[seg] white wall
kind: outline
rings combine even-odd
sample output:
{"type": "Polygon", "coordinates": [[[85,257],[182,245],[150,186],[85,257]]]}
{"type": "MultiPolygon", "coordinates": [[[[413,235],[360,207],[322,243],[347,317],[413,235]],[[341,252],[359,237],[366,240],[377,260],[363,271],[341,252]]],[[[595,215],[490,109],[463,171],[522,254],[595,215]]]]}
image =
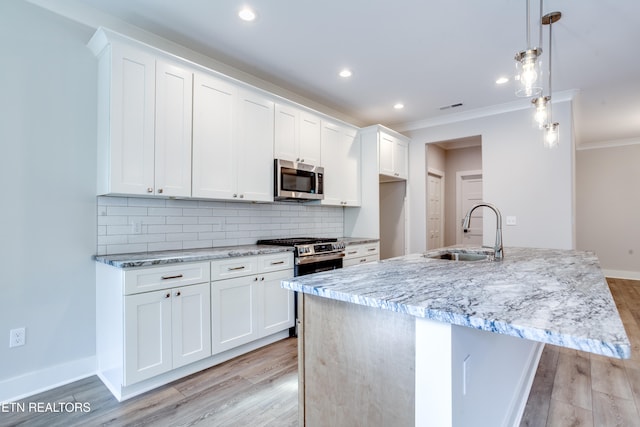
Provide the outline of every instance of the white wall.
{"type": "Polygon", "coordinates": [[[3,184],[0,214],[0,263],[2,296],[0,306],[0,401],[29,392],[44,382],[54,383],[61,380],[92,373],[95,368],[95,268],[91,256],[96,248],[96,209],[95,188],[96,148],[96,60],[84,45],[94,31],[68,21],[22,1],[1,1],[0,6],[0,51],[3,57],[0,104],[0,180],[3,184]],[[10,328],[26,327],[26,345],[9,349],[7,343],[10,328]]]}
{"type": "MultiPolygon", "coordinates": [[[[425,174],[426,168],[425,143],[478,135],[482,136],[482,163],[485,201],[495,203],[504,215],[517,216],[518,226],[503,226],[503,238],[505,246],[518,246],[560,248],[574,248],[574,196],[573,192],[574,156],[571,101],[554,104],[554,119],[561,124],[560,143],[554,150],[543,147],[541,132],[531,127],[531,110],[529,109],[404,132],[412,139],[410,150],[410,201],[411,253],[426,250],[426,231],[425,174]]],[[[484,244],[493,244],[495,234],[495,216],[487,214],[484,223],[484,244]]]]}
{"type": "Polygon", "coordinates": [[[635,144],[622,146],[581,150],[576,152],[576,219],[577,249],[590,250],[596,253],[607,276],[634,279],[640,279],[640,226],[638,222],[640,207],[640,191],[638,187],[640,183],[640,139],[635,144]]]}

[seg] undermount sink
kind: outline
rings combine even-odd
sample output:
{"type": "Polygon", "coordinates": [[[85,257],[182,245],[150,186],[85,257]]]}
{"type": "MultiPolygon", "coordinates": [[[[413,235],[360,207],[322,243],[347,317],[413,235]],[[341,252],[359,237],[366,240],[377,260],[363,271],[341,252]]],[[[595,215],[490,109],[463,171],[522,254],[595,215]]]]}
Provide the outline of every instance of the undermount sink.
{"type": "Polygon", "coordinates": [[[423,255],[428,258],[455,261],[474,261],[489,260],[493,258],[491,254],[478,252],[478,253],[456,251],[454,250],[449,250],[445,251],[437,251],[436,253],[428,254],[423,255]]]}

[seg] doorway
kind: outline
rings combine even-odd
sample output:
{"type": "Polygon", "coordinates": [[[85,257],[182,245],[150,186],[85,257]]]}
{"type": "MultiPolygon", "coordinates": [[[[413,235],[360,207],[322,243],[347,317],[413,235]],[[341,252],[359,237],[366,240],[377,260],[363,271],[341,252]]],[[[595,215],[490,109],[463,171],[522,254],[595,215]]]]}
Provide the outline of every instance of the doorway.
{"type": "Polygon", "coordinates": [[[483,201],[482,178],[482,171],[476,170],[474,171],[461,171],[457,172],[456,187],[457,200],[456,209],[456,222],[461,225],[456,230],[456,244],[475,245],[481,246],[483,242],[483,208],[476,209],[472,214],[469,228],[467,233],[463,232],[462,225],[465,215],[474,205],[483,201]]]}
{"type": "Polygon", "coordinates": [[[431,249],[463,243],[470,244],[482,243],[482,214],[481,210],[474,212],[474,217],[471,222],[472,230],[468,237],[463,237],[462,228],[462,220],[468,209],[475,203],[482,200],[482,140],[480,135],[435,142],[426,144],[425,202],[426,208],[426,248],[431,249]],[[462,202],[462,191],[466,202],[462,202]],[[459,173],[464,180],[458,178],[459,173]]]}

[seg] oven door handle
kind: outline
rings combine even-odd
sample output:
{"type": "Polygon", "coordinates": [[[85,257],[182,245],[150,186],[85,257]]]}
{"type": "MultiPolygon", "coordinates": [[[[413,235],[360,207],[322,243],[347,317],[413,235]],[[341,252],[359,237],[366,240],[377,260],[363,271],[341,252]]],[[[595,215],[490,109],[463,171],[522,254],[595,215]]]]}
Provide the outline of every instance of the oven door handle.
{"type": "Polygon", "coordinates": [[[295,261],[295,265],[303,265],[320,262],[325,261],[337,260],[343,258],[345,255],[343,251],[339,253],[332,253],[324,255],[314,255],[306,257],[298,257],[295,261]]]}

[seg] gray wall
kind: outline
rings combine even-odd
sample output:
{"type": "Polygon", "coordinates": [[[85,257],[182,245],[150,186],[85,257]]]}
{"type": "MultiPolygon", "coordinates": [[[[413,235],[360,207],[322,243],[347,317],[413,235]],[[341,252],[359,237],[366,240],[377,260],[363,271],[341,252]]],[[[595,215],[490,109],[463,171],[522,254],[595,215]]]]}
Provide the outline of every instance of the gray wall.
{"type": "Polygon", "coordinates": [[[13,387],[14,383],[8,380],[29,373],[20,384],[36,383],[54,371],[64,376],[82,375],[95,369],[95,268],[91,257],[96,247],[96,200],[95,196],[96,140],[96,60],[85,46],[93,30],[68,21],[22,1],[0,1],[0,51],[3,55],[0,104],[0,180],[3,184],[3,199],[0,211],[0,263],[2,296],[0,308],[0,400],[31,391],[13,387]],[[26,346],[9,349],[7,345],[9,329],[26,326],[26,346]],[[51,367],[50,372],[38,372],[51,367]]]}
{"type": "Polygon", "coordinates": [[[576,162],[577,249],[595,251],[607,276],[640,279],[640,227],[639,223],[640,201],[640,139],[634,145],[589,149],[577,151],[576,162]]]}

